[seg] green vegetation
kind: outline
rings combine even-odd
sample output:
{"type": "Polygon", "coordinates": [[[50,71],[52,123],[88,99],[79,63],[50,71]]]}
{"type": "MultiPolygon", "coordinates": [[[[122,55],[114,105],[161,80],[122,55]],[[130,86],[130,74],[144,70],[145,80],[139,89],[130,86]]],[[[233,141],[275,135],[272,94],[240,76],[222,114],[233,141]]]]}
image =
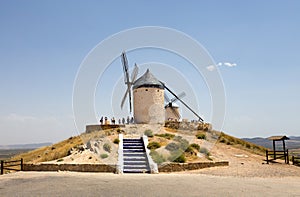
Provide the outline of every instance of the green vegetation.
{"type": "Polygon", "coordinates": [[[174,160],[174,162],[183,163],[187,162],[186,161],[185,155],[183,154],[182,154],[174,160]]]}
{"type": "Polygon", "coordinates": [[[170,160],[168,161],[171,161],[181,163],[185,163],[186,161],[185,155],[184,154],[182,150],[179,150],[171,152],[171,154],[168,159],[170,160]]]}
{"type": "Polygon", "coordinates": [[[111,151],[111,145],[107,143],[106,142],[103,146],[103,148],[105,151],[110,153],[111,151]]]}
{"type": "Polygon", "coordinates": [[[175,135],[167,133],[163,133],[165,134],[155,134],[155,136],[161,137],[165,138],[169,140],[173,139],[175,136],[175,135]]]}
{"type": "Polygon", "coordinates": [[[206,140],[206,134],[204,133],[197,133],[196,136],[197,139],[202,139],[206,140]]]}
{"type": "Polygon", "coordinates": [[[150,129],[144,131],[144,135],[148,136],[149,137],[153,137],[154,136],[152,130],[148,130],[150,129]]]}
{"type": "Polygon", "coordinates": [[[61,162],[65,160],[62,158],[61,158],[57,160],[57,162],[61,162]]]}
{"type": "Polygon", "coordinates": [[[200,146],[198,144],[194,143],[189,146],[195,149],[200,152],[200,146]]]}
{"type": "Polygon", "coordinates": [[[160,164],[166,161],[165,158],[156,151],[155,150],[151,150],[150,154],[152,158],[155,163],[160,164]]]}
{"type": "Polygon", "coordinates": [[[158,142],[154,141],[152,142],[150,142],[147,147],[149,149],[154,150],[161,147],[161,146],[158,142]]]}
{"type": "Polygon", "coordinates": [[[104,159],[108,157],[108,154],[104,153],[105,154],[101,154],[100,156],[103,160],[104,159]]]}
{"type": "Polygon", "coordinates": [[[119,144],[120,140],[117,138],[115,138],[113,142],[115,144],[119,144]]]}

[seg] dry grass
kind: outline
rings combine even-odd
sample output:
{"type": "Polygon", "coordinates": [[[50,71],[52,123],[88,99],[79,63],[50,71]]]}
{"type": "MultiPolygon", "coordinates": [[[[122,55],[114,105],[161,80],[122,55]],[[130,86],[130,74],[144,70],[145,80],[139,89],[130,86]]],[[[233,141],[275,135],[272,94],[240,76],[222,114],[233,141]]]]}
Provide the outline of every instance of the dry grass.
{"type": "Polygon", "coordinates": [[[265,155],[266,150],[267,150],[266,148],[243,140],[226,134],[222,132],[221,132],[219,137],[218,142],[227,144],[228,145],[234,146],[234,147],[249,151],[249,152],[254,153],[260,155],[265,155]]]}
{"type": "Polygon", "coordinates": [[[30,151],[26,153],[23,153],[15,156],[10,160],[17,160],[23,158],[24,162],[27,163],[36,163],[41,162],[54,160],[62,158],[68,155],[69,152],[72,148],[83,144],[82,140],[80,136],[75,136],[77,137],[71,137],[68,139],[53,145],[45,147],[41,147],[41,148],[30,151]]]}

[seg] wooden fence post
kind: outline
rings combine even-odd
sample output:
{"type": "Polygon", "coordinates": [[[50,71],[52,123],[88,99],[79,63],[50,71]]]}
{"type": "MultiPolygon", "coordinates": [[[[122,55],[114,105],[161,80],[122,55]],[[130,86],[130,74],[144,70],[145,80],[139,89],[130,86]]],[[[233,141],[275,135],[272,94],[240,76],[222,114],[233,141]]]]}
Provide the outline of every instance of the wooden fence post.
{"type": "Polygon", "coordinates": [[[20,164],[21,166],[20,170],[23,171],[23,158],[21,158],[21,163],[20,164]]]}
{"type": "Polygon", "coordinates": [[[287,160],[286,164],[289,164],[289,152],[287,148],[286,153],[286,160],[287,160]]]}
{"type": "Polygon", "coordinates": [[[3,174],[4,162],[5,161],[1,160],[1,176],[3,174]]]}
{"type": "Polygon", "coordinates": [[[294,166],[295,164],[294,160],[295,162],[294,158],[295,159],[293,155],[292,157],[292,162],[294,166]]]}
{"type": "Polygon", "coordinates": [[[268,155],[268,150],[266,150],[266,158],[267,164],[269,164],[268,155]]]}

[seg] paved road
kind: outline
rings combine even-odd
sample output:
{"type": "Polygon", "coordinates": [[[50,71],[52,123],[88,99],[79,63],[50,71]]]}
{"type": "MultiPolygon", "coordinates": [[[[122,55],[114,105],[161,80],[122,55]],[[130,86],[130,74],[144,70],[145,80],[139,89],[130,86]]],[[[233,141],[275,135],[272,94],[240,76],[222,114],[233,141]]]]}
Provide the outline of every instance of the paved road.
{"type": "Polygon", "coordinates": [[[160,174],[156,175],[142,174],[127,174],[121,175],[113,174],[91,173],[61,172],[21,172],[17,173],[0,176],[0,196],[300,196],[300,177],[272,178],[252,178],[230,177],[224,177],[196,174],[160,174]]]}

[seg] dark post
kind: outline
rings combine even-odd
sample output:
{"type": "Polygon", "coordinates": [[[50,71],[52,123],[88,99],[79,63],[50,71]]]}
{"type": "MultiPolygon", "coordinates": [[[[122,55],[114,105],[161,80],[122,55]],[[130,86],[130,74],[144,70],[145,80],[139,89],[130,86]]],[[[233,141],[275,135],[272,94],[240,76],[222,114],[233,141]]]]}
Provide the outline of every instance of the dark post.
{"type": "Polygon", "coordinates": [[[286,163],[289,164],[289,157],[288,148],[286,151],[286,163]]]}
{"type": "Polygon", "coordinates": [[[20,170],[23,171],[23,158],[21,158],[21,164],[20,162],[21,168],[20,170]]]}
{"type": "Polygon", "coordinates": [[[269,164],[268,155],[268,150],[266,150],[266,158],[267,164],[269,164]]]}
{"type": "Polygon", "coordinates": [[[3,170],[4,166],[2,165],[4,165],[4,161],[2,159],[1,162],[1,176],[3,174],[3,170]]]}
{"type": "Polygon", "coordinates": [[[295,165],[294,158],[294,156],[292,156],[292,161],[294,166],[295,165]]]}
{"type": "Polygon", "coordinates": [[[275,140],[273,140],[273,148],[274,160],[276,160],[276,151],[275,144],[275,140]]]}

